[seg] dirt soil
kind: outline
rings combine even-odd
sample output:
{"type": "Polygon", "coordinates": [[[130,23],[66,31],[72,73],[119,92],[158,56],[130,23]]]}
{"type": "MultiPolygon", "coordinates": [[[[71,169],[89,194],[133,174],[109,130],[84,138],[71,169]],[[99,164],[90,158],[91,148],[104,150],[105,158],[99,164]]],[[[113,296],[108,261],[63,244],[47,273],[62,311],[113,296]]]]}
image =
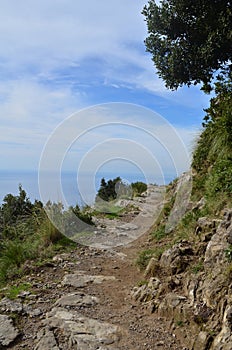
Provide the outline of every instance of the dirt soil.
{"type": "MultiPolygon", "coordinates": [[[[38,315],[31,313],[31,315],[25,314],[15,319],[16,325],[20,329],[21,334],[9,349],[34,349],[36,342],[36,336],[38,332],[43,326],[42,320],[46,317],[46,312],[49,312],[54,306],[55,301],[62,296],[71,292],[75,292],[81,288],[65,286],[61,283],[65,274],[72,274],[79,270],[83,271],[88,275],[97,275],[114,276],[116,280],[106,281],[101,284],[90,284],[80,289],[84,293],[99,298],[99,303],[90,307],[80,307],[79,310],[82,315],[113,324],[119,326],[122,332],[122,336],[114,349],[123,350],[174,349],[183,349],[178,342],[174,334],[171,334],[164,320],[151,313],[138,303],[134,302],[130,295],[131,289],[145,278],[135,265],[135,261],[139,250],[145,249],[148,243],[148,236],[146,235],[134,242],[129,246],[112,250],[100,250],[88,247],[79,247],[70,253],[57,256],[53,263],[48,263],[28,275],[25,280],[32,284],[32,293],[29,299],[32,310],[39,310],[38,315]]],[[[55,335],[60,349],[68,349],[67,345],[61,331],[57,331],[55,335]]]]}

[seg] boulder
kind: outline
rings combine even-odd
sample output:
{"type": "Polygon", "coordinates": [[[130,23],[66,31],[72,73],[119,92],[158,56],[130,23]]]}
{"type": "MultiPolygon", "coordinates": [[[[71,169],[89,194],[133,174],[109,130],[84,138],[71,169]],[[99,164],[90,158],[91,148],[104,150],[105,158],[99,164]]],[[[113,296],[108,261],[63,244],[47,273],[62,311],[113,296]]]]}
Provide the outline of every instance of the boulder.
{"type": "Polygon", "coordinates": [[[19,335],[19,331],[14,327],[12,319],[6,315],[0,315],[0,345],[3,346],[7,346],[11,344],[17,337],[19,335]]]}
{"type": "Polygon", "coordinates": [[[55,337],[52,331],[47,328],[45,328],[38,332],[37,337],[38,342],[34,348],[34,350],[43,350],[47,349],[52,350],[58,350],[60,349],[57,344],[55,337]]]}
{"type": "Polygon", "coordinates": [[[87,307],[92,306],[99,302],[98,298],[97,298],[93,296],[84,294],[84,293],[77,292],[75,293],[66,294],[56,301],[55,305],[66,307],[74,306],[83,307],[87,307]]]}
{"type": "Polygon", "coordinates": [[[120,340],[121,334],[119,327],[106,322],[103,322],[90,318],[84,316],[75,311],[68,311],[62,308],[53,308],[47,315],[47,319],[43,321],[45,327],[49,326],[51,330],[52,328],[60,330],[66,339],[67,345],[67,349],[90,350],[102,349],[106,350],[111,349],[115,349],[115,344],[120,340]]]}
{"type": "Polygon", "coordinates": [[[210,347],[211,342],[212,344],[212,337],[209,333],[205,331],[201,331],[198,335],[194,343],[193,350],[208,350],[210,347]]]}
{"type": "Polygon", "coordinates": [[[187,242],[182,242],[175,245],[171,248],[165,251],[162,255],[159,262],[161,268],[165,269],[168,273],[173,274],[177,274],[183,272],[187,267],[191,261],[191,255],[193,255],[193,251],[189,243],[187,242]]]}
{"type": "Polygon", "coordinates": [[[65,276],[62,283],[64,285],[75,286],[73,287],[81,288],[86,286],[90,283],[94,283],[99,284],[105,281],[107,281],[111,280],[111,281],[115,280],[115,277],[113,276],[93,275],[84,275],[86,274],[82,271],[80,271],[78,272],[73,274],[69,274],[65,275],[65,276]]]}

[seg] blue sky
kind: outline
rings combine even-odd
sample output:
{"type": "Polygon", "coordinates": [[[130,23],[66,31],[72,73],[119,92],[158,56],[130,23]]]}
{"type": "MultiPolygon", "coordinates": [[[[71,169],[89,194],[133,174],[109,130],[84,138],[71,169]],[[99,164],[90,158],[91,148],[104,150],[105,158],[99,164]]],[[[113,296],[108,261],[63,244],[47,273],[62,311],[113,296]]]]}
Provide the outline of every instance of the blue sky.
{"type": "MultiPolygon", "coordinates": [[[[209,97],[203,94],[198,87],[182,88],[175,92],[168,91],[157,75],[149,54],[145,52],[144,40],[146,36],[146,26],[141,11],[147,1],[115,0],[48,0],[33,1],[29,0],[14,1],[10,0],[1,0],[0,27],[0,71],[1,75],[0,86],[1,152],[1,169],[16,170],[38,169],[41,153],[49,137],[58,126],[65,122],[66,118],[79,110],[103,103],[117,102],[135,104],[148,108],[159,114],[174,126],[187,147],[192,147],[193,139],[200,128],[204,113],[202,109],[208,106],[209,97]]],[[[130,138],[130,130],[124,129],[123,139],[130,138]]],[[[145,117],[143,126],[147,128],[150,121],[145,117]]],[[[71,161],[67,165],[67,170],[72,170],[71,161]]],[[[93,137],[99,138],[93,135],[90,143],[92,148],[93,137]]],[[[82,154],[86,153],[86,142],[82,154]]],[[[110,133],[111,138],[118,136],[110,133]]]]}

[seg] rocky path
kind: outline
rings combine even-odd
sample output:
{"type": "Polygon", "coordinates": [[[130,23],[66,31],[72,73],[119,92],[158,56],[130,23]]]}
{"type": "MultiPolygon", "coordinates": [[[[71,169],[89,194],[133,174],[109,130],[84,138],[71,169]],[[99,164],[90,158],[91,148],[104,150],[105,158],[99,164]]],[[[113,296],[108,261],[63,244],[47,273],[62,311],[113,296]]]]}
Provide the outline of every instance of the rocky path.
{"type": "Polygon", "coordinates": [[[23,349],[46,350],[137,350],[160,349],[182,349],[175,337],[168,329],[163,319],[157,317],[132,299],[131,292],[133,288],[143,277],[134,264],[138,251],[145,247],[148,238],[146,234],[129,245],[112,249],[107,249],[92,247],[79,247],[73,252],[56,256],[53,260],[42,267],[36,269],[25,277],[25,281],[31,284],[30,292],[23,292],[19,294],[17,300],[11,301],[6,298],[2,299],[0,306],[1,311],[0,320],[0,349],[11,349],[18,350],[23,349]]]}

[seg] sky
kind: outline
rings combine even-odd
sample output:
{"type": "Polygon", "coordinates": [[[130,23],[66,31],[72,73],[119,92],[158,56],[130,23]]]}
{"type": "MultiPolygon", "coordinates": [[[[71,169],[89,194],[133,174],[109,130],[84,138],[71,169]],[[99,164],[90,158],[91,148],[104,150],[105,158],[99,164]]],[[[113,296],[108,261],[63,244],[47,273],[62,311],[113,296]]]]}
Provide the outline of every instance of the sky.
{"type": "MultiPolygon", "coordinates": [[[[155,153],[157,166],[164,172],[169,168],[160,160],[166,157],[163,150],[152,142],[160,136],[163,145],[169,156],[175,140],[173,127],[180,138],[189,151],[193,148],[195,137],[199,132],[204,114],[203,109],[208,106],[209,98],[201,92],[199,86],[189,88],[185,87],[174,92],[166,89],[164,83],[158,76],[152,62],[150,54],[146,52],[144,43],[147,33],[146,23],[141,13],[146,0],[114,0],[39,0],[0,0],[1,9],[0,16],[0,78],[1,162],[1,169],[13,171],[36,170],[46,170],[44,157],[50,162],[55,149],[63,153],[62,164],[55,164],[69,170],[74,170],[92,153],[86,170],[91,171],[90,160],[97,159],[95,172],[105,166],[109,171],[113,159],[123,158],[123,149],[129,150],[124,158],[129,163],[138,163],[149,153],[155,153]],[[142,129],[146,130],[146,135],[155,128],[158,133],[149,141],[149,136],[144,137],[142,129]],[[53,146],[46,147],[56,134],[60,135],[53,146]],[[131,146],[134,142],[134,152],[138,154],[137,160],[132,157],[133,152],[131,146]],[[147,149],[145,153],[136,151],[136,146],[147,149]],[[85,128],[85,136],[78,140],[77,137],[85,128]],[[107,109],[107,113],[99,113],[99,107],[107,109]],[[61,138],[70,139],[64,147],[61,138]],[[86,133],[87,127],[92,127],[92,133],[86,133]],[[136,116],[135,109],[139,111],[140,119],[136,116]],[[72,125],[68,128],[68,121],[72,121],[72,125]],[[121,151],[115,153],[115,147],[121,151]],[[71,133],[75,128],[76,134],[71,133]],[[111,127],[117,123],[117,127],[111,127]]],[[[182,149],[176,148],[173,161],[178,163],[182,149]]],[[[187,164],[184,159],[182,169],[187,164]]]]}

